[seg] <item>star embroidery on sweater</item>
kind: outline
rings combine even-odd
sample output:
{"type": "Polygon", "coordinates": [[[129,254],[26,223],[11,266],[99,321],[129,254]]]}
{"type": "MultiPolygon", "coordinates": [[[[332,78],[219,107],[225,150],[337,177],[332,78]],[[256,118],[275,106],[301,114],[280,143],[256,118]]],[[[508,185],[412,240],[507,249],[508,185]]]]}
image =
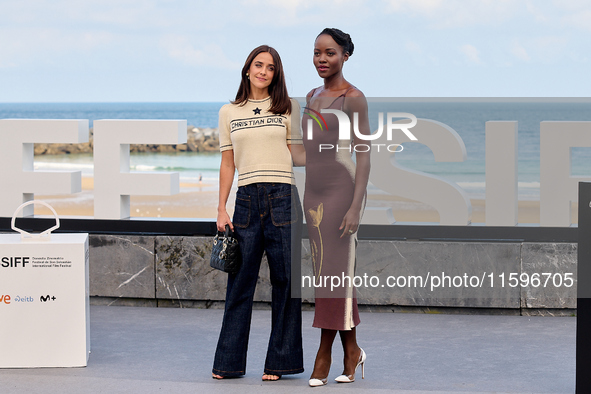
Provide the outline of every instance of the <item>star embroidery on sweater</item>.
{"type": "Polygon", "coordinates": [[[261,112],[261,108],[260,110],[257,106],[257,108],[253,110],[255,115],[259,115],[261,112]]]}

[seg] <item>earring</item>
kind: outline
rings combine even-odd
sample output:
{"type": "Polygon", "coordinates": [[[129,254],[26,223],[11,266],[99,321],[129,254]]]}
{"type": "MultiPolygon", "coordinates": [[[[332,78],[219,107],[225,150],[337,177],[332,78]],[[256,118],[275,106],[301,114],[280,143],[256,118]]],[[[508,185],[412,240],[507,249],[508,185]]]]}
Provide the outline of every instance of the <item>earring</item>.
{"type": "Polygon", "coordinates": [[[249,73],[247,71],[246,73],[246,77],[248,78],[249,77],[249,73]]]}

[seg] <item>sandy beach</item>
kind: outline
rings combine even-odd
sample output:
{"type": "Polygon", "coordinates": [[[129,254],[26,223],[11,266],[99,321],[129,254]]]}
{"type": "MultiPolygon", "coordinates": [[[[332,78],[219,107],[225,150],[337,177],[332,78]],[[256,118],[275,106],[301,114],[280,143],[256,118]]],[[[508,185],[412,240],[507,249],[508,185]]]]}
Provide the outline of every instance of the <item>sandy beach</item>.
{"type": "MultiPolygon", "coordinates": [[[[217,215],[218,192],[216,184],[181,183],[180,193],[172,196],[131,196],[131,217],[178,218],[196,218],[215,219],[217,215]]],[[[439,214],[431,207],[422,203],[394,196],[380,195],[368,195],[367,207],[391,207],[395,218],[399,222],[439,222],[439,214]]],[[[36,195],[36,199],[44,200],[54,207],[59,215],[63,217],[92,217],[94,200],[93,191],[93,179],[89,177],[82,177],[82,192],[73,195],[55,196],[36,195]]],[[[539,201],[518,201],[518,222],[524,224],[539,223],[539,201]]],[[[481,199],[472,199],[472,223],[485,223],[485,201],[481,199]]],[[[47,215],[51,213],[43,206],[35,208],[35,213],[41,215],[47,215]]],[[[229,199],[228,210],[232,213],[235,189],[234,187],[229,199]]],[[[577,223],[577,206],[573,203],[572,216],[573,223],[577,223]]]]}
{"type": "MultiPolygon", "coordinates": [[[[166,217],[185,218],[217,218],[218,195],[217,186],[212,184],[186,183],[180,182],[180,193],[172,196],[131,196],[131,217],[147,217],[162,218],[166,217]]],[[[71,195],[36,195],[35,198],[49,203],[60,216],[67,217],[81,216],[86,217],[92,217],[94,213],[94,197],[93,193],[94,185],[93,177],[82,177],[82,192],[71,195]]],[[[44,215],[51,214],[49,210],[42,206],[35,206],[35,214],[44,215]]],[[[230,197],[233,202],[234,193],[230,197]]]]}

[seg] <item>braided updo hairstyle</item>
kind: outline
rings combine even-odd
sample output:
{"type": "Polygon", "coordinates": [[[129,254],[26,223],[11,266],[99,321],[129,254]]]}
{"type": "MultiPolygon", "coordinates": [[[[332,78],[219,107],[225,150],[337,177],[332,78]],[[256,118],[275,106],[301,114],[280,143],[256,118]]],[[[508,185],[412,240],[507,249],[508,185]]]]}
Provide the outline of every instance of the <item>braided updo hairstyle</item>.
{"type": "Polygon", "coordinates": [[[348,53],[350,57],[354,50],[354,45],[351,39],[350,35],[336,28],[325,28],[318,36],[325,34],[330,35],[338,45],[342,48],[344,53],[348,53]]]}

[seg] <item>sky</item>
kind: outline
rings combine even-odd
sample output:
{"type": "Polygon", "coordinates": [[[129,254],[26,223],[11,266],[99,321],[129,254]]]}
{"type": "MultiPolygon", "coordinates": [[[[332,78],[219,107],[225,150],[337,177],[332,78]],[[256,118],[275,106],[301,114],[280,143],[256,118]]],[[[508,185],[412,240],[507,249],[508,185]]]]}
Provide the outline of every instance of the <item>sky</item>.
{"type": "Polygon", "coordinates": [[[588,97],[591,90],[591,0],[268,0],[197,1],[193,0],[1,0],[0,5],[0,102],[223,102],[235,98],[243,64],[250,51],[258,45],[267,44],[276,48],[282,57],[290,95],[299,98],[322,83],[312,64],[314,39],[324,27],[336,27],[351,35],[356,49],[344,67],[344,77],[370,97],[588,97]]]}

